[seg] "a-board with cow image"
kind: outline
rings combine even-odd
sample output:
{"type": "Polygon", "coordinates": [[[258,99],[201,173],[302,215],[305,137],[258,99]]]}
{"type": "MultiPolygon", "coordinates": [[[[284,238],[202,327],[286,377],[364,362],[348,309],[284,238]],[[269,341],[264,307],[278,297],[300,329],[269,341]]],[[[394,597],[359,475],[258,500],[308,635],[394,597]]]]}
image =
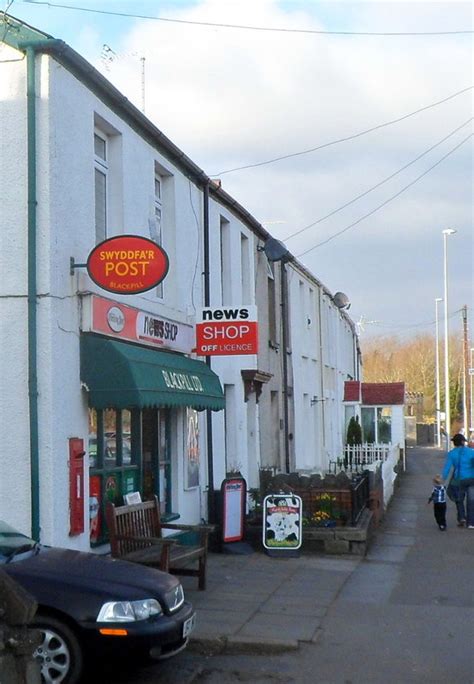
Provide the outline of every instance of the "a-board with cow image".
{"type": "Polygon", "coordinates": [[[263,508],[263,545],[266,549],[273,550],[295,550],[300,548],[302,543],[302,501],[299,496],[291,494],[271,494],[264,497],[263,508]]]}

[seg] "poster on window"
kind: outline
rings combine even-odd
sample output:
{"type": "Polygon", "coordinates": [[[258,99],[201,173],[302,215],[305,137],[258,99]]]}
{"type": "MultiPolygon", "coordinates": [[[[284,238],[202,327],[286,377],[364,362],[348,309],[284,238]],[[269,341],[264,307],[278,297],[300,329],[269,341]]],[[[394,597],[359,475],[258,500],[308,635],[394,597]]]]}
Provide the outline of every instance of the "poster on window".
{"type": "Polygon", "coordinates": [[[186,433],[185,456],[185,489],[191,489],[199,486],[200,455],[199,442],[199,432],[198,411],[187,407],[186,412],[186,433]]]}

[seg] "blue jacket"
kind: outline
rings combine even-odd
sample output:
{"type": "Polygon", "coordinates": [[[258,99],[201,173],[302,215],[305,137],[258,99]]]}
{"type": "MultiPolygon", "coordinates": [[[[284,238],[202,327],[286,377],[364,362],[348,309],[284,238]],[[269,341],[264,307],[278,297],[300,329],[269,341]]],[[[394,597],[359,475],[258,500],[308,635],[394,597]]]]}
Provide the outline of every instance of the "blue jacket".
{"type": "Polygon", "coordinates": [[[461,479],[474,478],[474,450],[466,446],[456,447],[448,452],[442,474],[442,478],[446,480],[450,472],[451,468],[453,468],[453,477],[456,479],[461,479]]]}

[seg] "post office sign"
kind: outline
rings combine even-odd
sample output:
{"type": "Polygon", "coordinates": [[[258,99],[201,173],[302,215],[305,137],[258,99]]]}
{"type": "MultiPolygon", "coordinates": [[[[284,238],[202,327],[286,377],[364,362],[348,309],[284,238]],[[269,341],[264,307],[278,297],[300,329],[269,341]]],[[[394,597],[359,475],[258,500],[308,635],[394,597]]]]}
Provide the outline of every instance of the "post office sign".
{"type": "Polygon", "coordinates": [[[87,262],[88,273],[92,280],[103,289],[110,292],[130,295],[142,293],[155,287],[166,277],[169,267],[168,256],[161,246],[147,238],[136,235],[124,235],[110,238],[98,244],[90,253],[87,262]]]}

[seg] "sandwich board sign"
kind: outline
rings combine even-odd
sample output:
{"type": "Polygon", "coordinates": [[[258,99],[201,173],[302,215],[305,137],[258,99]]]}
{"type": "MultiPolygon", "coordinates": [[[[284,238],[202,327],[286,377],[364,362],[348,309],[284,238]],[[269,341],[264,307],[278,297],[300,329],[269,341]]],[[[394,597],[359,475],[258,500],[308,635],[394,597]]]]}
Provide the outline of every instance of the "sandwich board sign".
{"type": "Polygon", "coordinates": [[[263,503],[263,546],[268,550],[296,550],[300,548],[302,543],[302,502],[301,497],[291,494],[271,494],[266,496],[263,503]]]}
{"type": "Polygon", "coordinates": [[[222,504],[222,541],[226,543],[242,541],[244,534],[244,524],[246,501],[246,480],[240,477],[227,478],[223,481],[221,486],[222,504]]]}

